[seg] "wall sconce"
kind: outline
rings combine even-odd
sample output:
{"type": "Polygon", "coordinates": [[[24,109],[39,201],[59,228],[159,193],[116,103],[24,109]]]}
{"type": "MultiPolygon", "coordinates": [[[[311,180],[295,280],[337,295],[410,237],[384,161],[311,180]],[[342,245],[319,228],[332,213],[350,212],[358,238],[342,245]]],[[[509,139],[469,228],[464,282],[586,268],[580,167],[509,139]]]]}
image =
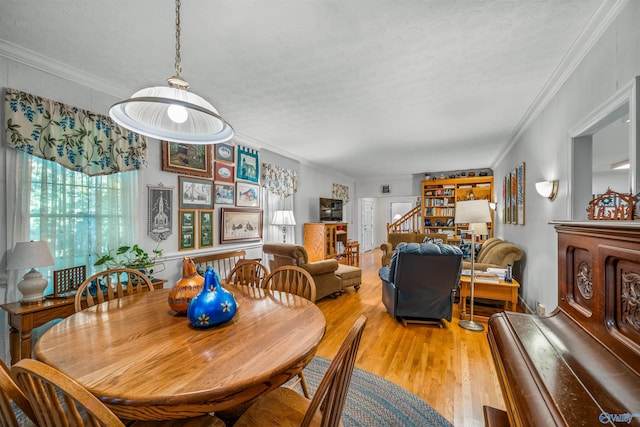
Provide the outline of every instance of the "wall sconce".
{"type": "Polygon", "coordinates": [[[537,182],[535,185],[537,193],[541,196],[553,200],[557,197],[558,189],[559,180],[553,180],[547,181],[537,182]]]}

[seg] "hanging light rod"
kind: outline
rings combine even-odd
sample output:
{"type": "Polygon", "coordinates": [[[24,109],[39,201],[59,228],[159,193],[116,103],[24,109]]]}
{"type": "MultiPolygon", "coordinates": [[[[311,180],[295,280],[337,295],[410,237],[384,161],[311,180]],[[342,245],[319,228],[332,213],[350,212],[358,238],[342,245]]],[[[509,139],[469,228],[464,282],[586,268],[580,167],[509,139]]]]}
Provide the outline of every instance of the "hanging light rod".
{"type": "Polygon", "coordinates": [[[199,96],[188,91],[189,83],[181,77],[180,36],[180,12],[181,0],[176,0],[176,45],[175,68],[176,74],[167,79],[168,86],[160,86],[145,88],[136,92],[129,99],[113,104],[109,111],[110,117],[117,123],[130,130],[150,137],[168,141],[189,144],[210,144],[228,141],[234,136],[234,131],[230,124],[222,118],[216,109],[208,102],[199,96]]]}

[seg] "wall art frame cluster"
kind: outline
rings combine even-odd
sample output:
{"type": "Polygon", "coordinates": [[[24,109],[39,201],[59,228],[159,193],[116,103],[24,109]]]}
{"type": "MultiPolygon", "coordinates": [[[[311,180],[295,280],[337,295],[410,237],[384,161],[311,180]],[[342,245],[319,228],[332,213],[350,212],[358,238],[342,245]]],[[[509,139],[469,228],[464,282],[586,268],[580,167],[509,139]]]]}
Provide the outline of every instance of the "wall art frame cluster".
{"type": "Polygon", "coordinates": [[[525,225],[525,201],[526,175],[525,162],[522,162],[514,169],[504,176],[502,194],[503,202],[502,218],[504,224],[525,225]]]}

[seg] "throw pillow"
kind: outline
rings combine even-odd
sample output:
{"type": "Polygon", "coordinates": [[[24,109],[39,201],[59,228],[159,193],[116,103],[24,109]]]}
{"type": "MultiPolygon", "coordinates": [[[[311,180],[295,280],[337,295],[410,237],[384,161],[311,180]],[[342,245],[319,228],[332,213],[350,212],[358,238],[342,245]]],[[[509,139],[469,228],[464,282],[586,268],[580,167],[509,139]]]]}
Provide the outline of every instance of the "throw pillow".
{"type": "Polygon", "coordinates": [[[423,241],[423,243],[427,243],[442,244],[443,242],[443,240],[438,238],[425,237],[423,241]]]}

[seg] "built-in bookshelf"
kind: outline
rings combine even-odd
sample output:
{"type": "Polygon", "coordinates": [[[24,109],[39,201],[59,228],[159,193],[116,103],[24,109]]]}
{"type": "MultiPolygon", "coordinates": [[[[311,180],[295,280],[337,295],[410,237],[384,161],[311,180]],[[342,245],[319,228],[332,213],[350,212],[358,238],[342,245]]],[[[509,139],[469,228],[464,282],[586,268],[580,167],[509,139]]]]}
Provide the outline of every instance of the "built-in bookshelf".
{"type": "MultiPolygon", "coordinates": [[[[493,183],[493,176],[483,176],[481,177],[469,177],[422,181],[422,206],[423,232],[427,234],[443,233],[449,236],[449,240],[455,242],[460,240],[461,236],[466,237],[467,224],[454,224],[456,203],[459,201],[485,199],[490,202],[494,202],[493,183]]],[[[489,237],[493,236],[492,224],[488,223],[489,237]]],[[[493,219],[493,210],[491,214],[493,219]]]]}

